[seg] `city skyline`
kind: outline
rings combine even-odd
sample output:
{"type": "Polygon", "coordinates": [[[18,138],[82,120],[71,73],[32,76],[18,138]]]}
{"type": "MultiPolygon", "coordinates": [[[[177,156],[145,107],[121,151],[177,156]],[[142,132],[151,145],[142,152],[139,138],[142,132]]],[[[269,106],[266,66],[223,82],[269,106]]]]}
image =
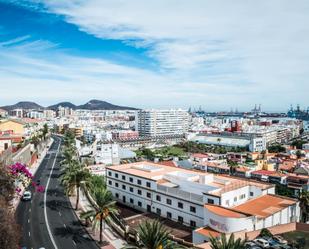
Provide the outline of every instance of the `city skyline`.
{"type": "Polygon", "coordinates": [[[255,103],[262,103],[262,109],[268,111],[287,111],[291,104],[306,108],[308,104],[306,96],[309,90],[308,77],[309,56],[308,51],[309,37],[308,14],[309,4],[305,1],[272,1],[247,2],[239,1],[220,1],[216,3],[205,1],[184,2],[164,1],[147,2],[135,1],[126,2],[122,1],[57,1],[0,1],[0,64],[1,80],[0,106],[14,103],[20,101],[29,100],[45,106],[63,101],[68,101],[78,104],[84,103],[91,99],[100,99],[116,104],[144,108],[201,107],[213,111],[236,109],[249,110],[253,108],[255,103]]]}

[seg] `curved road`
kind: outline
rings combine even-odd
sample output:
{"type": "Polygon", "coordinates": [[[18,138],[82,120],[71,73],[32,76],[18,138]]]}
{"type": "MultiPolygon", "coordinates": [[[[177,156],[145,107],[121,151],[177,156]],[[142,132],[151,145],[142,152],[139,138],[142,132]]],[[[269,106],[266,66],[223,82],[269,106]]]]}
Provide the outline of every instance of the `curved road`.
{"type": "Polygon", "coordinates": [[[22,236],[20,245],[30,249],[36,249],[43,247],[46,249],[80,249],[84,248],[95,249],[99,248],[95,242],[89,238],[88,234],[80,223],[73,210],[69,201],[68,197],[64,194],[64,190],[59,181],[60,169],[60,163],[61,159],[58,153],[61,143],[61,138],[57,137],[53,137],[54,141],[38,169],[35,175],[34,181],[40,179],[41,185],[46,187],[45,193],[35,193],[32,187],[28,188],[32,191],[32,200],[28,202],[21,201],[16,211],[17,222],[21,225],[22,231],[22,236]]]}

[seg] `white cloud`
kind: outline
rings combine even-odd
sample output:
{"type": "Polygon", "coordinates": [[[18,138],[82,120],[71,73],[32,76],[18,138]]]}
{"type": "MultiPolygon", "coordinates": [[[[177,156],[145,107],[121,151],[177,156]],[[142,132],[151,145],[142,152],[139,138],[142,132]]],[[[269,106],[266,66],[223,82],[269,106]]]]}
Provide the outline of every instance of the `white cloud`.
{"type": "MultiPolygon", "coordinates": [[[[116,89],[126,89],[134,97],[138,95],[135,91],[139,90],[147,103],[156,105],[158,101],[164,105],[175,105],[182,101],[183,105],[198,104],[215,108],[230,106],[244,108],[255,103],[263,103],[266,108],[281,110],[287,108],[289,104],[298,102],[303,105],[308,105],[307,99],[309,71],[309,1],[305,0],[292,1],[288,0],[237,0],[233,1],[227,0],[212,1],[208,0],[145,0],[77,0],[73,1],[61,0],[43,0],[38,2],[43,3],[50,12],[65,16],[66,21],[77,25],[81,30],[103,39],[121,39],[126,43],[137,47],[141,46],[148,49],[148,55],[159,62],[159,74],[145,70],[112,64],[101,60],[66,58],[59,68],[59,72],[66,80],[79,81],[87,80],[95,85],[101,83],[108,88],[112,87],[107,82],[113,78],[116,89]],[[130,87],[138,84],[138,88],[133,91],[130,87]],[[157,101],[151,96],[156,93],[157,101]],[[90,63],[96,67],[86,66],[90,63]]],[[[51,64],[48,70],[56,65],[51,64]]]]}

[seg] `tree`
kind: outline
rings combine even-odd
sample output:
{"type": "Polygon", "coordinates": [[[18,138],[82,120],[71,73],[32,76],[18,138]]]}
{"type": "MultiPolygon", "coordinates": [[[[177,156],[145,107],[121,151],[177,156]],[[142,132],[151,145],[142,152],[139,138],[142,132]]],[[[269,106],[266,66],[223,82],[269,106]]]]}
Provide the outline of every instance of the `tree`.
{"type": "Polygon", "coordinates": [[[61,181],[65,188],[67,194],[70,195],[76,190],[76,204],[75,209],[77,210],[78,209],[79,201],[79,192],[81,187],[83,187],[86,189],[91,187],[91,175],[88,169],[83,168],[77,161],[75,161],[65,169],[64,174],[65,175],[62,175],[61,181]]]}
{"type": "Polygon", "coordinates": [[[45,123],[43,127],[42,134],[45,141],[46,137],[46,136],[48,133],[49,132],[48,125],[45,123]]]}
{"type": "Polygon", "coordinates": [[[99,225],[100,231],[100,243],[102,243],[103,239],[102,233],[103,229],[103,222],[113,213],[117,215],[118,211],[115,205],[116,203],[113,198],[112,194],[109,190],[105,189],[98,189],[94,194],[93,196],[95,201],[97,205],[95,209],[82,213],[80,217],[83,219],[86,219],[91,218],[93,223],[93,228],[97,227],[97,225],[99,225]]]}
{"type": "Polygon", "coordinates": [[[309,191],[307,191],[303,190],[300,194],[299,200],[300,202],[301,216],[301,220],[304,224],[305,223],[309,220],[309,191]]]}
{"type": "Polygon", "coordinates": [[[302,154],[300,150],[297,150],[296,153],[297,159],[300,159],[302,156],[302,154]]]}
{"type": "Polygon", "coordinates": [[[239,237],[236,241],[234,235],[233,233],[232,233],[229,238],[228,241],[225,234],[221,234],[221,236],[216,238],[212,237],[210,238],[211,248],[214,249],[245,249],[245,244],[246,240],[241,240],[239,237]]]}
{"type": "Polygon", "coordinates": [[[147,220],[146,221],[140,224],[137,231],[139,242],[137,246],[128,246],[124,248],[130,248],[157,249],[183,249],[184,247],[170,240],[169,237],[170,231],[165,228],[162,223],[158,220],[151,221],[147,220]]]}
{"type": "Polygon", "coordinates": [[[14,197],[15,192],[14,179],[10,174],[8,170],[4,165],[0,164],[0,222],[1,226],[0,227],[0,248],[18,248],[19,237],[20,233],[19,228],[15,221],[14,214],[10,208],[9,208],[14,197]]]}
{"type": "Polygon", "coordinates": [[[273,237],[273,234],[266,228],[262,228],[264,229],[261,229],[259,236],[262,237],[273,237]]]}
{"type": "Polygon", "coordinates": [[[275,144],[273,145],[272,145],[268,147],[268,151],[271,153],[277,153],[286,152],[286,148],[279,144],[275,144]]]}
{"type": "Polygon", "coordinates": [[[38,136],[34,135],[31,139],[31,143],[33,144],[36,149],[38,145],[39,144],[40,140],[38,136]]]}

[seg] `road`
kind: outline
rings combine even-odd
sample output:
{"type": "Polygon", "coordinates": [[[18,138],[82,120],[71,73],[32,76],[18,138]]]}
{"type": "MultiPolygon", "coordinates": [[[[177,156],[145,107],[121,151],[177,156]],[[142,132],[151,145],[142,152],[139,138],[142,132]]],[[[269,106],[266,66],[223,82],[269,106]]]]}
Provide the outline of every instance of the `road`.
{"type": "Polygon", "coordinates": [[[97,249],[99,248],[95,242],[89,238],[88,234],[80,223],[73,210],[68,198],[64,193],[64,190],[60,183],[59,177],[60,173],[60,163],[61,159],[58,152],[60,147],[61,141],[60,137],[54,137],[54,142],[51,146],[45,158],[42,162],[35,175],[34,181],[40,179],[41,185],[46,187],[45,193],[34,192],[32,187],[28,188],[32,191],[32,200],[27,202],[21,201],[16,211],[17,222],[21,225],[21,234],[22,236],[20,244],[28,249],[37,249],[41,247],[48,249],[80,249],[84,248],[91,249],[97,249]]]}

